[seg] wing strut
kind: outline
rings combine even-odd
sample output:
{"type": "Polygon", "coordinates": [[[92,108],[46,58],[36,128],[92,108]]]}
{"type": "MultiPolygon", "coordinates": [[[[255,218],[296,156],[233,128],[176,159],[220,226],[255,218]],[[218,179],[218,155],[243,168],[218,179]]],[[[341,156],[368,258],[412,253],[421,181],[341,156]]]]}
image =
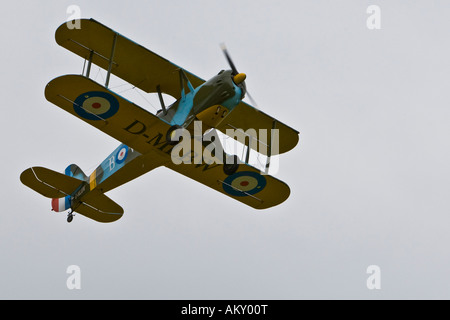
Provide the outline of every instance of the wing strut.
{"type": "Polygon", "coordinates": [[[181,98],[184,99],[185,97],[185,84],[186,84],[190,92],[194,92],[194,88],[182,68],[180,68],[179,71],[180,84],[181,92],[181,98]]]}
{"type": "Polygon", "coordinates": [[[89,58],[86,72],[86,77],[88,77],[89,78],[92,62],[93,57],[94,53],[94,51],[92,50],[90,50],[89,58]]]}
{"type": "Polygon", "coordinates": [[[111,51],[111,55],[109,61],[108,70],[106,78],[105,87],[108,88],[110,77],[113,61],[116,45],[118,34],[119,33],[115,32],[114,35],[112,47],[111,51]]]}
{"type": "Polygon", "coordinates": [[[279,154],[279,133],[277,129],[276,131],[277,120],[273,119],[271,132],[270,141],[268,146],[267,159],[265,170],[265,172],[267,175],[269,170],[271,157],[274,154],[279,154]],[[272,142],[275,141],[275,143],[272,142]]]}
{"type": "Polygon", "coordinates": [[[252,142],[252,136],[250,135],[248,135],[249,139],[249,143],[247,147],[246,154],[245,163],[249,164],[247,163],[249,163],[250,154],[250,150],[251,150],[250,146],[252,142]]]}

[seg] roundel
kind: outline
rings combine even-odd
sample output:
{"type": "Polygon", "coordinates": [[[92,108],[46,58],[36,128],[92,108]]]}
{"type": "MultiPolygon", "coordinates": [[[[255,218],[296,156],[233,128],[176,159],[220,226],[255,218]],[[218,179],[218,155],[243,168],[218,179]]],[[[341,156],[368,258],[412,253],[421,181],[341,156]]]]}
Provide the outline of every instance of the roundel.
{"type": "Polygon", "coordinates": [[[227,177],[223,183],[223,188],[225,192],[231,195],[236,196],[241,196],[252,195],[257,193],[264,189],[266,185],[266,181],[265,177],[256,172],[248,171],[241,171],[227,177]]]}
{"type": "Polygon", "coordinates": [[[92,120],[101,120],[106,119],[114,115],[118,111],[119,107],[119,103],[117,99],[112,95],[106,92],[100,91],[90,91],[82,94],[75,99],[74,104],[74,111],[81,117],[85,119],[92,120]]]}
{"type": "Polygon", "coordinates": [[[124,162],[128,154],[128,147],[124,145],[124,146],[120,148],[116,154],[115,159],[116,163],[120,164],[124,162]]]}

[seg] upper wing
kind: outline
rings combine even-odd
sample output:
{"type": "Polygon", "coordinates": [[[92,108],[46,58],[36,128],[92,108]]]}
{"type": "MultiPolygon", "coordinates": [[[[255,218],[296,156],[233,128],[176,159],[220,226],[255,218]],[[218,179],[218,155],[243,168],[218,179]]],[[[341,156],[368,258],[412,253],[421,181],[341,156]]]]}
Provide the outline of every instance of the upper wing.
{"type": "MultiPolygon", "coordinates": [[[[66,23],[62,24],[56,31],[55,37],[58,44],[87,60],[92,55],[92,62],[108,71],[111,55],[113,60],[111,72],[115,75],[130,83],[146,92],[157,92],[156,88],[159,84],[162,92],[170,95],[177,99],[181,97],[179,76],[177,71],[180,67],[167,60],[138,44],[132,41],[100,23],[92,19],[80,19],[80,28],[69,29],[66,23]],[[115,37],[117,37],[115,43],[114,50],[112,50],[115,37]]],[[[193,86],[196,87],[204,82],[204,80],[188,72],[185,72],[193,86]]]]}
{"type": "MultiPolygon", "coordinates": [[[[251,148],[265,155],[270,154],[277,154],[276,148],[269,148],[273,143],[271,136],[271,129],[278,129],[278,153],[280,154],[289,151],[297,145],[299,138],[299,132],[257,109],[243,102],[242,102],[232,110],[217,128],[217,129],[226,134],[226,129],[242,129],[246,135],[250,135],[254,141],[260,140],[262,143],[250,143],[251,148]],[[257,136],[260,129],[267,129],[267,138],[263,133],[263,138],[257,136]],[[253,128],[256,130],[247,130],[253,128]]],[[[233,138],[238,139],[235,135],[233,138]]]]}
{"type": "Polygon", "coordinates": [[[142,154],[146,153],[153,149],[154,140],[160,140],[170,127],[170,125],[151,113],[143,109],[109,90],[90,79],[80,75],[65,75],[52,80],[47,86],[45,90],[46,99],[75,116],[113,137],[142,154]]]}

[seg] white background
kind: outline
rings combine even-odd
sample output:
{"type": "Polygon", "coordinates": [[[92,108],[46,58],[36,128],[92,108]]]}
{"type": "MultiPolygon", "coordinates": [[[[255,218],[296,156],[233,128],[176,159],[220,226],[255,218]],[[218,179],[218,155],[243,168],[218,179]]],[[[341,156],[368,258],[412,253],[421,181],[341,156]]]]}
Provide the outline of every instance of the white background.
{"type": "Polygon", "coordinates": [[[2,142],[0,237],[0,299],[94,299],[371,299],[450,298],[449,276],[450,174],[450,93],[449,86],[450,64],[450,4],[446,1],[319,0],[285,1],[16,1],[2,3],[0,24],[2,116],[0,122],[2,142]],[[78,165],[88,174],[120,144],[116,141],[45,100],[44,87],[51,79],[64,74],[81,73],[83,60],[55,44],[54,32],[68,17],[67,6],[79,5],[82,17],[93,18],[206,80],[228,66],[218,44],[225,42],[239,70],[248,74],[247,86],[262,110],[300,131],[300,143],[294,150],[281,156],[278,177],[291,187],[291,197],[279,206],[263,211],[255,210],[168,169],[161,167],[107,194],[125,209],[124,217],[113,224],[100,224],[79,215],[68,225],[65,215],[50,212],[50,201],[19,183],[20,172],[38,164],[61,172],[70,162],[78,165]],[[66,269],[70,264],[81,267],[81,290],[68,290],[66,269]],[[367,290],[367,266],[378,265],[381,269],[381,290],[367,290]],[[366,25],[368,5],[381,7],[381,30],[369,30],[366,25]]]}

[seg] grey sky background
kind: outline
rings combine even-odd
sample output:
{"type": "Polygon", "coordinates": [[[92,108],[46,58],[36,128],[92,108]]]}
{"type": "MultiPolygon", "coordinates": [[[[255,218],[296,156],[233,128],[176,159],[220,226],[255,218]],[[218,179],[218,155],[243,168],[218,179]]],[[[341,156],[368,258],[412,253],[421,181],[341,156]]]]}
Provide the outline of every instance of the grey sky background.
{"type": "Polygon", "coordinates": [[[450,119],[449,60],[450,4],[446,1],[323,1],[192,1],[15,1],[2,4],[0,24],[2,73],[1,82],[3,115],[0,119],[3,149],[0,226],[0,298],[39,299],[339,299],[450,299],[449,257],[450,226],[450,119]],[[83,60],[55,44],[54,31],[67,19],[66,8],[73,4],[80,6],[82,17],[93,18],[206,80],[228,66],[218,44],[225,42],[239,70],[248,74],[247,86],[262,110],[300,131],[300,145],[280,158],[280,170],[275,176],[290,185],[292,195],[283,205],[259,212],[163,167],[108,193],[126,212],[120,221],[102,225],[79,215],[68,225],[65,215],[50,212],[50,201],[22,185],[18,177],[25,168],[38,165],[62,172],[69,163],[77,163],[88,175],[120,143],[44,100],[44,85],[59,75],[81,72],[83,60]],[[81,268],[81,290],[66,289],[66,268],[73,263],[81,268]],[[381,31],[366,28],[367,6],[374,4],[381,7],[381,31]],[[366,269],[370,264],[381,267],[381,290],[368,290],[366,269]]]}

